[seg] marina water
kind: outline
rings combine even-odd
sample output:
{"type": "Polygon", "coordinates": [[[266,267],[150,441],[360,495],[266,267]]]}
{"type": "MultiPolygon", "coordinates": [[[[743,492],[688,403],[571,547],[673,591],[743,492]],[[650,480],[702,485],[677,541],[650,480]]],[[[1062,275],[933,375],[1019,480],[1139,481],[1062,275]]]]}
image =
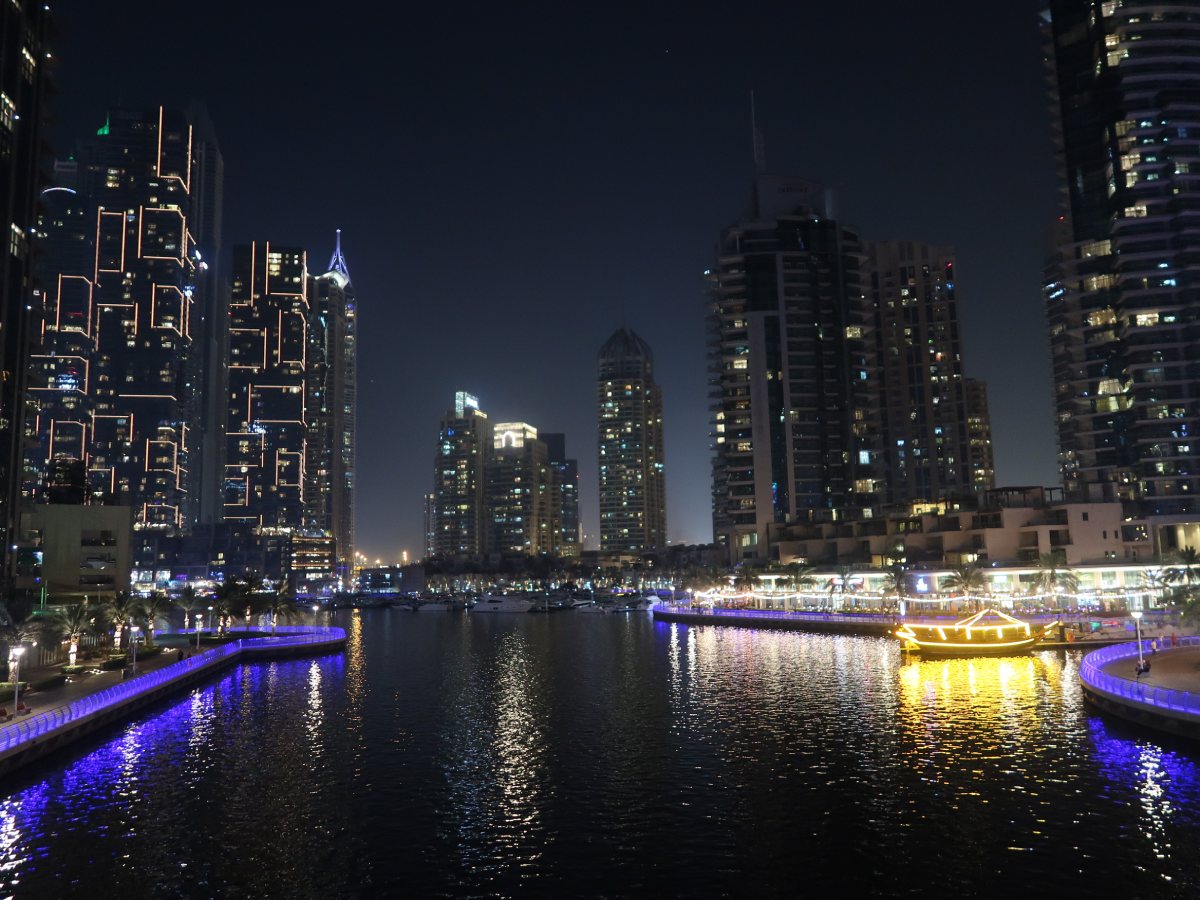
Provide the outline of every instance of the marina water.
{"type": "Polygon", "coordinates": [[[338,614],[350,638],[344,655],[240,666],[130,723],[50,759],[0,786],[0,897],[57,897],[696,896],[836,892],[840,895],[1065,895],[1195,897],[1200,890],[1200,750],[1103,720],[1083,704],[1077,678],[1079,654],[1049,651],[1008,659],[909,661],[892,640],[658,623],[649,616],[493,615],[377,610],[338,614]]]}

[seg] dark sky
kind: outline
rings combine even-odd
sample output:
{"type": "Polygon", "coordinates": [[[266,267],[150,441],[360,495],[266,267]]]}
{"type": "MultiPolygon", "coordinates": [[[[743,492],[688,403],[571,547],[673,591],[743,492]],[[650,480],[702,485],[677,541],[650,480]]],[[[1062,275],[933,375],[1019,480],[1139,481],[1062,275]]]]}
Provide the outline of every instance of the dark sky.
{"type": "Polygon", "coordinates": [[[711,539],[702,278],[720,229],[743,211],[752,170],[748,96],[754,88],[769,170],[821,180],[838,188],[840,216],[870,238],[919,239],[956,245],[967,373],[989,380],[1000,483],[1056,483],[1048,354],[1038,291],[1046,228],[1054,212],[1054,177],[1034,0],[993,3],[654,3],[650,4],[342,2],[315,6],[265,1],[191,3],[62,1],[55,136],[61,149],[103,122],[106,106],[207,103],[227,162],[226,239],[301,245],[323,266],[339,226],[360,302],[359,544],[371,556],[391,558],[422,547],[422,495],[431,482],[437,421],[458,388],[475,392],[494,421],[524,420],[545,431],[563,431],[581,466],[585,530],[596,530],[595,352],[623,317],[651,343],[664,392],[670,539],[693,542],[711,539]]]}

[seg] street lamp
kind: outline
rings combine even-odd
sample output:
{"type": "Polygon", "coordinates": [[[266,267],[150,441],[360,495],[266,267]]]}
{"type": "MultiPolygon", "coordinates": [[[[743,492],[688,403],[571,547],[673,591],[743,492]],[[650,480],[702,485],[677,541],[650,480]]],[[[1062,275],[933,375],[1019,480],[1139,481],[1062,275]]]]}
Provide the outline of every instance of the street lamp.
{"type": "Polygon", "coordinates": [[[319,604],[312,604],[313,620],[313,624],[314,630],[317,626],[317,617],[319,610],[319,604]]]}
{"type": "Polygon", "coordinates": [[[130,630],[130,641],[132,656],[131,668],[133,673],[136,674],[137,668],[137,647],[139,638],[140,626],[133,625],[130,630]]]}
{"type": "Polygon", "coordinates": [[[213,629],[213,624],[214,620],[213,611],[214,607],[210,605],[207,607],[209,615],[208,616],[210,624],[210,631],[214,630],[213,629]]]}
{"type": "Polygon", "coordinates": [[[17,646],[10,649],[9,664],[10,676],[14,685],[14,708],[19,710],[20,706],[19,695],[20,681],[19,674],[21,658],[25,651],[25,647],[17,646]]]}
{"type": "Polygon", "coordinates": [[[199,650],[203,618],[203,614],[197,613],[195,617],[196,623],[196,644],[197,650],[199,650]]]}
{"type": "Polygon", "coordinates": [[[1137,638],[1139,671],[1143,668],[1144,664],[1142,649],[1142,642],[1140,626],[1140,622],[1143,614],[1141,610],[1135,610],[1130,613],[1135,620],[1135,625],[1137,638]]]}

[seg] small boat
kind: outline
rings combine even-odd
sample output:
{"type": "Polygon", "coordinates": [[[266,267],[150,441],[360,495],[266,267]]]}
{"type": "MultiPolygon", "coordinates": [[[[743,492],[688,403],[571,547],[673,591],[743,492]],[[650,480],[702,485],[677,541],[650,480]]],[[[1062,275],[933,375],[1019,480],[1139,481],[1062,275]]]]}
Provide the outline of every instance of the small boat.
{"type": "Polygon", "coordinates": [[[472,613],[491,613],[512,612],[527,613],[535,607],[535,601],[523,596],[506,594],[484,594],[472,609],[472,613]]]}
{"type": "Polygon", "coordinates": [[[925,656],[997,656],[1021,654],[1029,651],[1044,639],[1057,622],[1041,626],[1031,625],[1001,611],[987,609],[952,624],[904,623],[894,633],[903,643],[903,649],[918,652],[925,656]]]}
{"type": "Polygon", "coordinates": [[[582,605],[576,605],[572,607],[577,613],[608,613],[613,607],[596,603],[589,603],[582,605]]]}

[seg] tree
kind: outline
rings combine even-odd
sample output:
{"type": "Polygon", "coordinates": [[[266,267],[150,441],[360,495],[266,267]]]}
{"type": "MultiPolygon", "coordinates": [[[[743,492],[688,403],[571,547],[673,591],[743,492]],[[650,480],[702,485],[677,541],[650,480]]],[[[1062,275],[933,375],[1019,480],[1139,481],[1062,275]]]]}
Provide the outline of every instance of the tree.
{"type": "Polygon", "coordinates": [[[1161,605],[1166,605],[1171,591],[1171,587],[1173,580],[1171,570],[1157,569],[1144,570],[1141,576],[1143,584],[1153,597],[1157,597],[1161,605]]]}
{"type": "Polygon", "coordinates": [[[1078,589],[1078,577],[1066,565],[1065,551],[1056,550],[1038,557],[1037,570],[1032,585],[1035,590],[1050,593],[1057,605],[1060,591],[1074,594],[1078,589]]]}
{"type": "Polygon", "coordinates": [[[813,567],[800,563],[790,563],[783,567],[787,576],[786,583],[793,593],[798,593],[805,589],[812,589],[817,585],[813,567]]]}
{"type": "Polygon", "coordinates": [[[3,658],[6,662],[10,655],[10,649],[42,639],[47,629],[47,620],[32,615],[30,607],[12,602],[0,602],[0,641],[3,645],[3,658]]]}
{"type": "Polygon", "coordinates": [[[158,618],[167,618],[174,604],[169,599],[165,592],[153,591],[149,597],[144,600],[141,607],[140,616],[145,622],[147,633],[146,647],[153,647],[155,624],[158,618]]]}
{"type": "Polygon", "coordinates": [[[236,577],[227,577],[213,594],[213,615],[217,616],[223,622],[226,617],[232,619],[235,611],[241,611],[253,602],[253,598],[261,589],[262,583],[260,578],[256,583],[258,590],[254,591],[249,583],[236,577]]]}
{"type": "Polygon", "coordinates": [[[106,605],[106,613],[108,618],[114,626],[114,650],[121,651],[122,635],[123,631],[132,620],[140,615],[141,602],[128,591],[117,591],[106,605]]]}
{"type": "MultiPolygon", "coordinates": [[[[987,577],[982,568],[974,563],[956,565],[949,576],[946,576],[941,585],[953,593],[958,593],[965,598],[977,597],[986,591],[988,586],[987,577]]],[[[977,598],[974,603],[977,611],[981,603],[977,598]]]]}
{"type": "Polygon", "coordinates": [[[75,665],[78,651],[78,647],[83,635],[94,628],[98,610],[86,598],[83,602],[61,607],[55,611],[53,621],[55,630],[61,636],[65,635],[69,641],[69,665],[75,665]]]}
{"type": "Polygon", "coordinates": [[[898,609],[899,602],[907,598],[908,577],[901,566],[897,565],[885,571],[883,594],[884,598],[894,597],[898,609]]]}
{"type": "Polygon", "coordinates": [[[198,596],[193,586],[189,584],[184,587],[181,591],[178,599],[175,604],[183,609],[185,614],[184,625],[185,631],[189,626],[190,622],[189,619],[199,613],[202,607],[198,596]]]}
{"type": "Polygon", "coordinates": [[[295,599],[290,589],[285,585],[272,592],[261,592],[255,596],[256,600],[256,608],[263,614],[269,615],[271,620],[272,636],[276,635],[276,627],[280,618],[287,622],[299,616],[295,603],[295,599]]]}
{"type": "Polygon", "coordinates": [[[834,592],[839,595],[841,608],[845,607],[845,596],[851,585],[854,575],[854,570],[848,566],[836,566],[834,577],[829,581],[828,589],[830,600],[830,604],[832,608],[834,592]]]}

